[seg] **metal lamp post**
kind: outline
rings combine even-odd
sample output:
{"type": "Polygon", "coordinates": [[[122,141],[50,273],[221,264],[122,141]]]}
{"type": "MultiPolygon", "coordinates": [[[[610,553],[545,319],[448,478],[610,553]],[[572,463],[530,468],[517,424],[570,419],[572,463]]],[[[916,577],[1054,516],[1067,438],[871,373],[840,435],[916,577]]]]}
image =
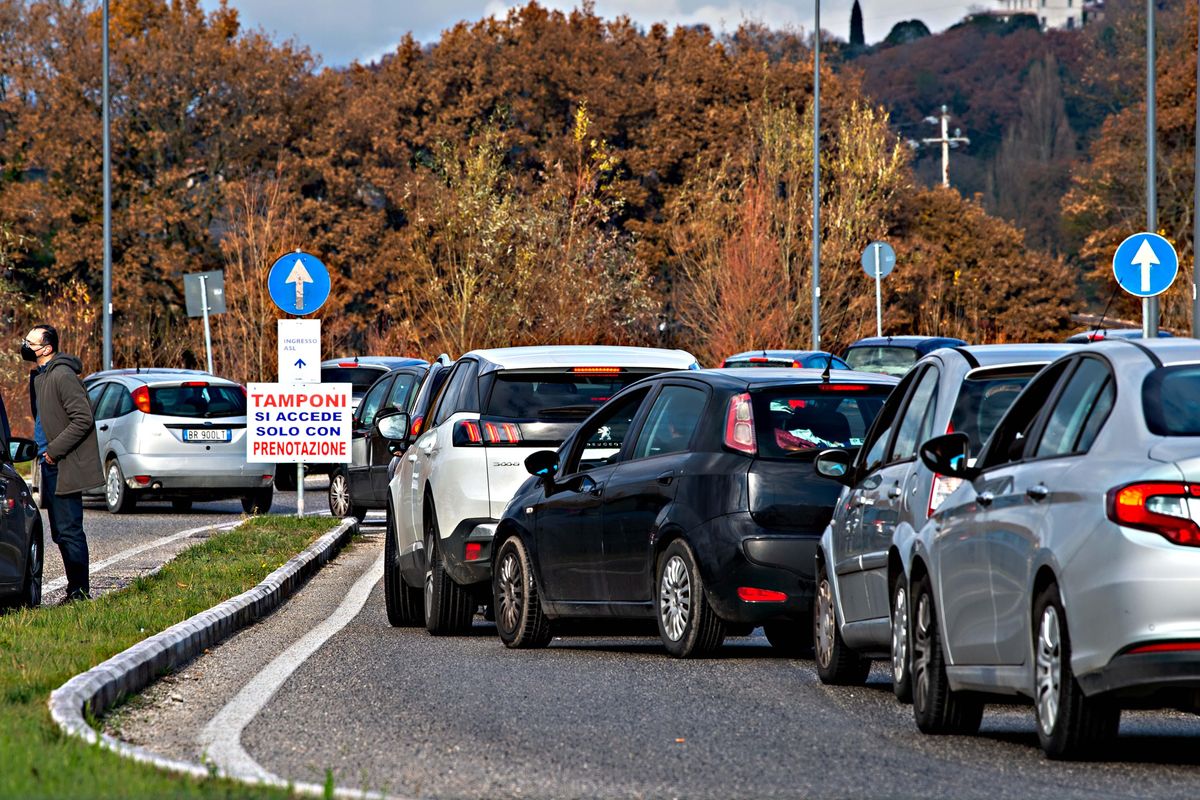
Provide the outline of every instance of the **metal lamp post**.
{"type": "Polygon", "coordinates": [[[820,285],[819,281],[820,265],[820,165],[819,161],[820,147],[819,137],[820,131],[820,0],[814,0],[815,11],[813,109],[813,183],[812,196],[813,216],[812,239],[812,350],[820,350],[820,285]]]}
{"type": "Polygon", "coordinates": [[[103,348],[102,362],[105,370],[112,369],[112,274],[111,251],[111,167],[110,134],[109,61],[109,0],[102,0],[102,13],[103,40],[102,49],[102,112],[103,142],[102,146],[103,198],[103,348]]]}
{"type": "MultiPolygon", "coordinates": [[[[1157,233],[1156,164],[1156,85],[1155,30],[1155,0],[1147,0],[1147,79],[1146,112],[1147,165],[1146,170],[1146,206],[1147,232],[1157,233]]],[[[1159,301],[1157,297],[1143,298],[1143,337],[1148,338],[1157,338],[1159,330],[1159,301]]]]}

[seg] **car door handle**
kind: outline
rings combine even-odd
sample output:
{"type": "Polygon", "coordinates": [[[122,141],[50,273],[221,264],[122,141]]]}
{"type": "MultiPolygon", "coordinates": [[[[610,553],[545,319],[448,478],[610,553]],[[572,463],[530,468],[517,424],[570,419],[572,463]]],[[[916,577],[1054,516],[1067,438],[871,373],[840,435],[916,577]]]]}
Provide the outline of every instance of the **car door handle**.
{"type": "Polygon", "coordinates": [[[1026,490],[1026,495],[1035,502],[1039,502],[1046,499],[1050,493],[1050,489],[1043,484],[1038,484],[1030,487],[1026,490]]]}
{"type": "Polygon", "coordinates": [[[657,476],[656,481],[660,484],[666,486],[672,483],[674,476],[673,471],[666,471],[657,476]]]}
{"type": "Polygon", "coordinates": [[[109,430],[109,425],[106,424],[99,427],[99,431],[104,432],[105,432],[109,430]]]}
{"type": "Polygon", "coordinates": [[[890,488],[888,492],[888,497],[891,499],[895,499],[901,497],[902,491],[898,483],[890,488]]]}
{"type": "Polygon", "coordinates": [[[991,505],[995,498],[994,493],[990,491],[984,491],[977,495],[977,502],[981,505],[986,507],[991,505]]]}

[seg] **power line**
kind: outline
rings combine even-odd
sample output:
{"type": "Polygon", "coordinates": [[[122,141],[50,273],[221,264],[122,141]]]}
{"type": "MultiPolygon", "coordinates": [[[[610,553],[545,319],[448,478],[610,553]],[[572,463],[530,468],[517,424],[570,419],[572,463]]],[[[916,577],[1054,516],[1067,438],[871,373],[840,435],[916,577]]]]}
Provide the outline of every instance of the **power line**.
{"type": "Polygon", "coordinates": [[[953,137],[949,132],[949,121],[950,117],[947,105],[942,105],[939,117],[930,116],[925,118],[925,122],[936,125],[940,123],[941,133],[938,138],[923,138],[918,142],[910,138],[909,145],[915,149],[922,144],[927,145],[941,144],[942,152],[942,185],[947,188],[950,186],[949,179],[949,149],[956,148],[960,145],[970,145],[970,139],[961,135],[961,129],[955,127],[953,137]]]}

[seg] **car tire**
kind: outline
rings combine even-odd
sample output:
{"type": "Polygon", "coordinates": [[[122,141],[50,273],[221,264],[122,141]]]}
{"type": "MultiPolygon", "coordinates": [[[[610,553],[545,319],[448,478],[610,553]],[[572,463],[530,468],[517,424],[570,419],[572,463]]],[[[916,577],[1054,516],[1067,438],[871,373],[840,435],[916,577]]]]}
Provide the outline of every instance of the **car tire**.
{"type": "Polygon", "coordinates": [[[668,652],[676,658],[696,658],[708,656],[721,647],[726,635],[725,624],[708,602],[695,558],[689,546],[682,540],[677,539],[668,546],[658,560],[656,572],[656,618],[661,639],[668,652]]]}
{"type": "Polygon", "coordinates": [[[386,614],[389,624],[394,627],[413,627],[422,624],[424,620],[422,590],[411,587],[404,581],[397,558],[398,550],[394,527],[394,515],[389,501],[388,515],[385,538],[385,551],[384,584],[386,614]]]}
{"type": "Polygon", "coordinates": [[[268,486],[245,496],[241,500],[242,506],[244,513],[251,515],[259,515],[268,513],[273,503],[273,488],[268,486]]]}
{"type": "Polygon", "coordinates": [[[353,504],[350,485],[347,474],[342,470],[337,470],[331,475],[328,492],[328,502],[331,513],[336,518],[354,517],[360,524],[365,518],[368,512],[365,508],[353,504]]]}
{"type": "Polygon", "coordinates": [[[193,501],[189,499],[177,499],[171,501],[172,509],[174,512],[181,513],[185,513],[191,511],[193,506],[193,501]]]}
{"type": "Polygon", "coordinates": [[[136,506],[137,499],[133,491],[125,484],[125,478],[117,460],[112,458],[106,466],[105,495],[105,500],[108,511],[113,514],[122,514],[131,512],[136,506]]]}
{"type": "Polygon", "coordinates": [[[1071,650],[1068,624],[1057,586],[1051,585],[1042,591],[1035,602],[1033,617],[1034,628],[1035,682],[1034,708],[1039,742],[1046,755],[1053,759],[1079,759],[1101,755],[1119,731],[1120,707],[1108,699],[1086,697],[1075,678],[1070,664],[1071,650]]]}
{"type": "Polygon", "coordinates": [[[296,464],[277,464],[273,483],[275,488],[281,491],[297,491],[297,485],[296,464]]]}
{"type": "Polygon", "coordinates": [[[910,613],[909,591],[907,581],[903,575],[898,575],[893,583],[891,610],[892,615],[891,660],[893,691],[898,700],[903,703],[912,703],[910,613]]]}
{"type": "Polygon", "coordinates": [[[972,734],[978,731],[985,705],[978,697],[951,690],[946,672],[944,654],[930,579],[925,575],[912,584],[912,613],[910,629],[911,667],[914,718],[919,729],[925,734],[972,734]]]}
{"type": "Polygon", "coordinates": [[[806,618],[803,622],[793,620],[767,623],[763,626],[765,635],[773,648],[782,656],[794,658],[806,658],[811,656],[813,648],[812,629],[806,618]]]}
{"type": "Polygon", "coordinates": [[[824,564],[820,563],[817,568],[816,593],[813,604],[813,633],[814,655],[818,676],[822,683],[829,685],[863,685],[870,673],[871,662],[848,647],[841,637],[831,582],[824,564]]]}
{"type": "Polygon", "coordinates": [[[516,649],[539,648],[547,646],[552,638],[551,625],[543,610],[528,551],[520,537],[512,536],[504,541],[497,552],[496,567],[493,578],[493,606],[496,610],[496,630],[506,647],[516,649]]]}
{"type": "Polygon", "coordinates": [[[477,604],[472,594],[455,583],[445,570],[438,547],[436,513],[431,505],[426,512],[425,560],[426,564],[423,603],[426,629],[433,635],[456,635],[469,631],[477,604]]]}
{"type": "Polygon", "coordinates": [[[15,599],[14,605],[21,608],[35,608],[41,605],[43,589],[44,549],[43,529],[40,521],[36,521],[34,525],[27,551],[27,557],[20,592],[15,599]]]}

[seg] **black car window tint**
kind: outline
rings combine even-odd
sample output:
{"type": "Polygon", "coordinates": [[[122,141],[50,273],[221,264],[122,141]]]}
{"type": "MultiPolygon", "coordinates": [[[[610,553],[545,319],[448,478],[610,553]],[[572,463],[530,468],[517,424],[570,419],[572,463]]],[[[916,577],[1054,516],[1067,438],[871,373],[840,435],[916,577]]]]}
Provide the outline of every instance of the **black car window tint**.
{"type": "Polygon", "coordinates": [[[1142,393],[1143,414],[1148,428],[1154,434],[1160,436],[1200,436],[1200,383],[1200,365],[1180,365],[1156,369],[1148,375],[1143,384],[1142,393]]]}
{"type": "Polygon", "coordinates": [[[122,386],[114,383],[114,388],[118,389],[116,396],[116,405],[113,411],[114,417],[121,417],[133,412],[136,408],[131,393],[122,386]]]}
{"type": "Polygon", "coordinates": [[[912,394],[899,425],[894,445],[887,460],[891,462],[910,459],[916,457],[917,447],[925,440],[921,437],[931,430],[933,413],[935,413],[937,384],[939,375],[937,368],[929,368],[920,378],[912,394]]]}
{"type": "Polygon", "coordinates": [[[360,405],[359,412],[360,424],[364,427],[370,427],[382,406],[384,398],[390,387],[390,382],[387,378],[377,382],[367,393],[360,405]]]}
{"type": "Polygon", "coordinates": [[[1049,415],[1034,454],[1037,458],[1061,455],[1077,452],[1090,414],[1099,401],[1101,408],[1097,409],[1105,418],[1111,406],[1111,397],[1104,401],[1103,396],[1110,379],[1109,372],[1101,362],[1093,358],[1087,358],[1082,361],[1065,386],[1049,415]]]}
{"type": "Polygon", "coordinates": [[[115,417],[120,394],[125,394],[124,387],[115,383],[106,385],[106,389],[94,410],[94,417],[97,419],[109,419],[115,417]]]}
{"type": "Polygon", "coordinates": [[[621,451],[634,420],[649,391],[648,387],[640,391],[632,392],[592,419],[581,429],[571,453],[563,467],[563,474],[570,474],[606,463],[613,463],[619,460],[621,451]]]}
{"type": "Polygon", "coordinates": [[[455,400],[455,412],[480,413],[479,388],[479,365],[477,361],[472,360],[467,363],[466,372],[455,400]]]}
{"type": "Polygon", "coordinates": [[[441,425],[454,411],[455,401],[465,375],[467,366],[467,362],[459,362],[454,368],[447,382],[436,401],[436,410],[434,414],[434,426],[441,425]]]}
{"type": "Polygon", "coordinates": [[[647,416],[634,451],[634,458],[643,458],[686,450],[697,427],[707,398],[706,393],[698,389],[681,386],[665,386],[657,397],[647,416]]]}
{"type": "Polygon", "coordinates": [[[406,411],[410,408],[412,400],[416,398],[413,389],[416,382],[416,376],[406,373],[396,375],[384,407],[388,409],[395,409],[406,411]]]}
{"type": "Polygon", "coordinates": [[[100,383],[89,388],[87,392],[88,399],[94,415],[96,413],[100,399],[104,392],[111,384],[105,383],[100,383]]]}
{"type": "Polygon", "coordinates": [[[1040,416],[1040,412],[1047,406],[1066,370],[1074,364],[1073,360],[1049,365],[1030,382],[998,424],[987,447],[987,452],[982,455],[980,468],[988,468],[1022,460],[1031,433],[1040,416]]]}

